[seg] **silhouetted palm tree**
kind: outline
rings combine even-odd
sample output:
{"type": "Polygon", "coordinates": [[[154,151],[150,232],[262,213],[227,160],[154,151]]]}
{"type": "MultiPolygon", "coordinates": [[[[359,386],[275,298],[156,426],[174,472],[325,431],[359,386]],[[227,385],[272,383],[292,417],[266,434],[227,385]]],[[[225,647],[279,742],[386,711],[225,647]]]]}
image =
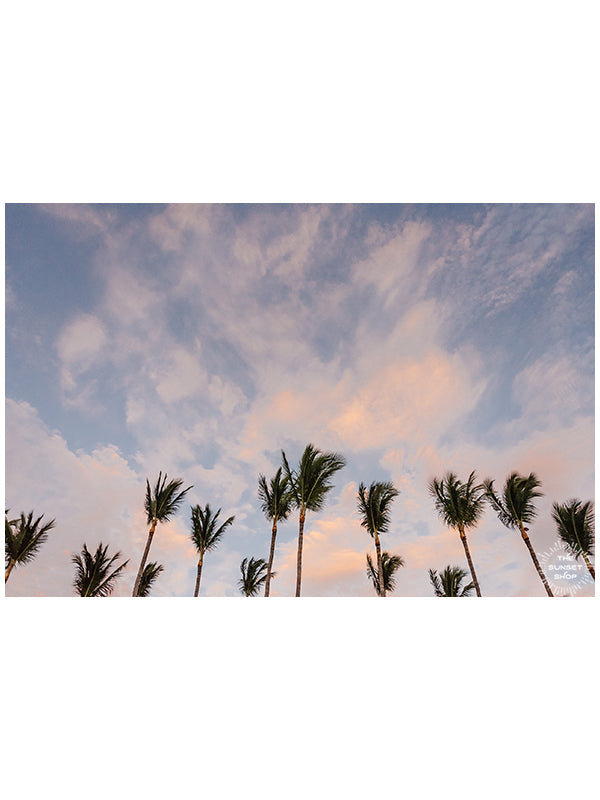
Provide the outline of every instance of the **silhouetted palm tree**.
{"type": "Polygon", "coordinates": [[[76,576],[73,584],[77,594],[83,597],[105,597],[111,594],[114,588],[114,584],[129,561],[123,563],[111,572],[112,565],[122,556],[119,551],[109,559],[107,554],[108,546],[103,547],[101,542],[93,556],[84,543],[81,555],[77,554],[72,556],[72,561],[76,568],[76,576]]]}
{"type": "MultiPolygon", "coordinates": [[[[262,559],[254,559],[252,556],[250,559],[244,558],[240,565],[242,577],[238,583],[241,592],[247,597],[256,596],[266,581],[268,574],[268,564],[262,559]]],[[[276,574],[273,572],[271,578],[276,574]]]]}
{"type": "Polygon", "coordinates": [[[40,547],[46,540],[49,532],[55,525],[54,519],[42,525],[43,514],[34,521],[32,511],[26,516],[22,512],[19,519],[9,520],[5,514],[5,584],[12,570],[15,566],[28,563],[34,559],[40,547]]]}
{"type": "Polygon", "coordinates": [[[548,595],[553,595],[530,541],[525,524],[530,524],[538,513],[533,502],[537,498],[544,495],[536,489],[542,484],[533,472],[528,477],[520,476],[517,472],[513,472],[507,477],[501,497],[495,493],[492,479],[487,479],[482,482],[488,499],[492,507],[496,512],[500,520],[506,527],[519,530],[529,552],[535,567],[548,595]]]}
{"type": "Polygon", "coordinates": [[[164,567],[156,562],[151,562],[146,565],[142,574],[138,589],[137,597],[144,597],[148,596],[154,582],[158,576],[164,569],[164,567]]]}
{"type": "Polygon", "coordinates": [[[429,485],[429,490],[434,499],[436,509],[446,525],[457,529],[463,545],[477,596],[482,596],[467,542],[466,530],[476,526],[484,511],[484,496],[481,485],[475,483],[475,471],[470,474],[466,483],[461,483],[453,472],[448,472],[442,480],[433,479],[429,485]]]}
{"type": "Polygon", "coordinates": [[[285,454],[282,450],[283,464],[286,476],[289,483],[293,506],[299,510],[299,528],[297,558],[296,597],[300,597],[301,589],[303,537],[304,525],[307,511],[318,511],[323,508],[327,495],[333,486],[331,479],[335,473],[345,466],[346,461],[342,455],[335,453],[321,452],[311,444],[307,444],[296,470],[290,468],[285,454]]]}
{"type": "Polygon", "coordinates": [[[235,517],[231,516],[219,526],[218,520],[221,508],[214,515],[208,503],[203,510],[199,505],[192,507],[191,521],[192,525],[191,537],[199,556],[194,597],[198,597],[204,554],[215,549],[219,543],[225,531],[233,522],[235,517]]]}
{"type": "Polygon", "coordinates": [[[369,553],[366,557],[367,563],[367,575],[373,585],[378,596],[385,596],[385,593],[394,591],[396,586],[395,574],[400,567],[404,566],[404,561],[401,556],[395,555],[391,555],[384,551],[381,555],[381,560],[383,580],[383,594],[382,592],[380,578],[380,572],[376,564],[374,564],[369,553]]]}
{"type": "Polygon", "coordinates": [[[594,526],[594,505],[592,501],[583,502],[578,499],[572,499],[564,504],[553,503],[552,516],[556,524],[559,537],[571,553],[577,558],[582,556],[592,577],[595,582],[595,570],[589,559],[593,556],[595,539],[594,526]]]}
{"type": "Polygon", "coordinates": [[[155,487],[151,489],[148,479],[146,484],[145,510],[147,514],[147,522],[150,526],[146,544],[134,585],[132,596],[138,596],[139,586],[157,524],[168,520],[176,513],[187,492],[193,487],[191,486],[180,492],[184,480],[178,479],[172,480],[167,484],[167,472],[163,477],[160,471],[155,487]]]}
{"type": "Polygon", "coordinates": [[[474,583],[472,582],[463,587],[462,583],[467,575],[467,571],[455,566],[447,566],[439,575],[435,570],[429,569],[429,576],[436,596],[441,597],[466,597],[471,595],[474,588],[474,583]]]}
{"type": "Polygon", "coordinates": [[[379,579],[379,596],[385,597],[386,593],[379,534],[389,531],[391,504],[394,499],[399,493],[393,486],[392,482],[373,482],[367,492],[365,485],[361,481],[358,491],[358,509],[361,516],[361,524],[369,533],[375,541],[377,560],[377,572],[379,579]]]}
{"type": "Polygon", "coordinates": [[[288,491],[288,479],[282,476],[282,469],[280,466],[269,484],[263,474],[259,475],[259,499],[261,503],[261,509],[268,520],[272,521],[272,532],[266,579],[264,583],[265,589],[265,598],[270,595],[270,584],[275,548],[278,520],[285,521],[291,512],[291,497],[288,491]]]}

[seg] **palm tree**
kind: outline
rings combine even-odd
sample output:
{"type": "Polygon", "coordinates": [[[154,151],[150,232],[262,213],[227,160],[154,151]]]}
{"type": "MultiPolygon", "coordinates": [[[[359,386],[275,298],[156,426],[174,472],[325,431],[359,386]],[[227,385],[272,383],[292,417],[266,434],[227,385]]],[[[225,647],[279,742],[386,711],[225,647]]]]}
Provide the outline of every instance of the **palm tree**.
{"type": "Polygon", "coordinates": [[[467,577],[467,572],[459,567],[448,565],[439,575],[435,570],[429,569],[429,576],[436,596],[441,597],[466,597],[471,595],[474,588],[474,583],[472,582],[463,587],[462,582],[467,577]]]}
{"type": "Polygon", "coordinates": [[[19,519],[9,520],[5,514],[5,584],[13,568],[17,565],[28,563],[34,559],[40,547],[46,540],[49,532],[55,525],[54,519],[42,525],[43,514],[34,521],[33,516],[33,510],[26,516],[22,512],[19,519]]]}
{"type": "Polygon", "coordinates": [[[216,548],[228,526],[232,524],[235,517],[231,516],[218,527],[218,519],[221,509],[213,514],[208,503],[203,510],[198,504],[191,509],[192,513],[191,517],[192,527],[191,537],[199,556],[194,597],[198,597],[204,554],[216,548]]]}
{"type": "Polygon", "coordinates": [[[291,470],[284,451],[282,451],[283,466],[289,483],[292,505],[299,510],[299,531],[297,556],[296,597],[300,597],[301,587],[303,536],[305,519],[307,510],[318,511],[323,508],[327,494],[334,487],[330,480],[336,472],[345,466],[346,461],[342,455],[336,453],[322,452],[316,448],[312,444],[308,444],[303,453],[297,470],[291,470]]]}
{"type": "Polygon", "coordinates": [[[558,535],[571,553],[577,558],[582,556],[592,577],[595,582],[595,570],[589,559],[594,553],[594,505],[592,501],[583,502],[578,499],[572,499],[564,504],[553,503],[552,516],[557,526],[558,535]]]}
{"type": "Polygon", "coordinates": [[[154,582],[158,576],[164,569],[164,567],[156,562],[151,562],[146,565],[142,574],[138,589],[138,594],[135,596],[144,597],[148,596],[154,582]]]}
{"type": "Polygon", "coordinates": [[[381,555],[381,564],[382,566],[381,574],[377,566],[373,562],[369,553],[366,557],[367,563],[367,575],[373,585],[378,596],[386,596],[386,592],[394,592],[396,585],[395,574],[400,567],[404,566],[404,561],[401,556],[395,555],[391,555],[384,551],[381,555]],[[380,577],[382,572],[383,576],[383,594],[381,588],[380,577]]]}
{"type": "Polygon", "coordinates": [[[272,521],[272,535],[265,584],[265,598],[270,595],[270,584],[275,548],[278,520],[285,521],[291,512],[291,499],[288,489],[288,477],[282,477],[282,470],[280,466],[275,475],[271,480],[269,485],[264,475],[259,474],[259,499],[261,503],[261,509],[268,520],[272,521]]]}
{"type": "Polygon", "coordinates": [[[492,507],[496,512],[502,524],[509,528],[518,529],[528,549],[535,567],[548,595],[552,597],[553,595],[528,536],[528,528],[524,525],[532,522],[537,513],[534,503],[535,499],[544,495],[536,490],[542,484],[535,474],[531,472],[528,477],[520,476],[517,472],[513,472],[507,477],[501,497],[494,490],[493,480],[489,479],[484,480],[483,485],[487,497],[492,507]]]}
{"type": "Polygon", "coordinates": [[[146,485],[145,510],[147,514],[147,522],[150,526],[146,544],[134,585],[132,597],[139,596],[139,587],[157,523],[166,521],[172,517],[178,509],[186,494],[193,486],[179,492],[184,480],[178,479],[172,480],[167,484],[167,472],[163,477],[160,471],[155,487],[152,490],[147,478],[146,485]]]}
{"type": "Polygon", "coordinates": [[[471,557],[466,535],[466,530],[475,527],[484,512],[484,494],[481,486],[476,484],[475,471],[470,474],[466,483],[461,483],[453,472],[448,472],[441,480],[433,479],[429,485],[429,492],[433,496],[436,509],[446,525],[458,530],[465,552],[477,596],[482,596],[471,557]]]}
{"type": "MultiPolygon", "coordinates": [[[[240,565],[242,577],[238,582],[239,590],[247,597],[256,596],[269,577],[267,562],[262,559],[254,559],[252,556],[250,559],[244,558],[240,565]]],[[[271,578],[276,574],[272,573],[271,578]]]]}
{"type": "Polygon", "coordinates": [[[365,485],[361,481],[358,491],[358,509],[361,516],[361,524],[375,540],[377,559],[377,572],[379,580],[379,588],[378,595],[385,598],[386,594],[379,534],[389,531],[391,504],[399,493],[390,482],[373,482],[367,492],[365,485]]]}
{"type": "Polygon", "coordinates": [[[119,551],[109,559],[107,554],[108,546],[103,547],[101,542],[94,555],[90,554],[84,542],[82,553],[73,555],[71,561],[75,564],[76,570],[74,585],[77,594],[83,597],[105,597],[111,594],[114,588],[114,583],[129,562],[127,560],[111,572],[112,565],[122,556],[119,551]]]}

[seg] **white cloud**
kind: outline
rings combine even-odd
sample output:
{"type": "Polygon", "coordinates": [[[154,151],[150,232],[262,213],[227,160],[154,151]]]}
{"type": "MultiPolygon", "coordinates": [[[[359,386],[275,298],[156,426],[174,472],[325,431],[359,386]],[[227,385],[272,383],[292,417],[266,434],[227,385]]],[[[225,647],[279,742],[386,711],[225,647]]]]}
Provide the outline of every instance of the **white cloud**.
{"type": "Polygon", "coordinates": [[[90,411],[98,408],[95,393],[97,381],[90,376],[90,371],[107,352],[108,338],[103,325],[96,315],[82,314],[64,326],[57,339],[56,348],[61,364],[60,379],[64,402],[68,406],[73,406],[90,411]]]}
{"type": "Polygon", "coordinates": [[[101,322],[96,316],[84,313],[66,325],[62,330],[57,341],[57,348],[59,356],[66,365],[80,369],[85,369],[89,367],[96,356],[101,352],[107,341],[106,333],[101,322]]]}

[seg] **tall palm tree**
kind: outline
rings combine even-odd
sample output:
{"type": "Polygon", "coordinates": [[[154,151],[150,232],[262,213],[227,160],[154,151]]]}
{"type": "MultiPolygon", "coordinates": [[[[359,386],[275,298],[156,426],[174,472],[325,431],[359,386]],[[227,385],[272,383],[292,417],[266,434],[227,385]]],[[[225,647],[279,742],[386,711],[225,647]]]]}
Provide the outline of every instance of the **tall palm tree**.
{"type": "Polygon", "coordinates": [[[135,596],[144,597],[148,596],[155,580],[164,569],[164,567],[156,562],[151,562],[146,565],[142,574],[138,589],[138,594],[135,596]]]}
{"type": "Polygon", "coordinates": [[[139,588],[152,540],[157,524],[168,520],[177,512],[185,496],[192,486],[180,491],[184,481],[178,478],[167,482],[167,472],[163,477],[160,471],[155,487],[151,488],[147,478],[146,485],[145,510],[147,514],[147,523],[150,527],[145,548],[134,585],[132,597],[138,596],[139,588]]]}
{"type": "Polygon", "coordinates": [[[595,570],[589,559],[593,556],[595,539],[594,528],[594,505],[592,501],[583,502],[578,499],[572,499],[564,504],[553,503],[552,516],[557,526],[558,535],[571,553],[577,558],[582,556],[592,577],[595,582],[595,570]]]}
{"type": "Polygon", "coordinates": [[[286,477],[289,482],[290,491],[293,506],[299,510],[299,528],[297,558],[296,590],[295,596],[299,598],[301,591],[303,536],[305,520],[307,511],[320,511],[323,507],[328,493],[333,487],[331,480],[334,474],[346,465],[346,460],[341,454],[320,451],[309,443],[303,453],[297,469],[292,471],[283,450],[282,457],[286,477]]]}
{"type": "Polygon", "coordinates": [[[199,505],[192,507],[191,521],[192,525],[191,537],[199,556],[194,597],[198,597],[203,561],[205,553],[216,548],[220,541],[225,531],[233,522],[235,517],[231,516],[219,526],[218,520],[221,509],[213,513],[208,503],[203,510],[199,505]]]}
{"type": "Polygon", "coordinates": [[[81,555],[77,554],[73,555],[71,559],[76,568],[74,586],[76,593],[83,597],[106,597],[113,592],[115,582],[127,565],[127,560],[111,572],[112,566],[121,556],[120,550],[109,559],[107,554],[108,546],[103,547],[101,542],[93,556],[84,543],[81,555]]]}
{"type": "Polygon", "coordinates": [[[429,576],[436,596],[441,597],[466,597],[471,595],[474,588],[474,583],[472,582],[463,587],[462,582],[467,577],[467,572],[459,567],[448,565],[439,575],[435,570],[429,569],[429,576]]]}
{"type": "MultiPolygon", "coordinates": [[[[242,577],[238,582],[239,590],[247,597],[256,596],[267,580],[269,574],[267,562],[262,559],[254,559],[252,556],[250,559],[244,558],[240,565],[242,577]]],[[[273,577],[275,573],[270,576],[273,577]]]]}
{"type": "Polygon", "coordinates": [[[548,595],[553,596],[547,580],[542,570],[528,535],[528,529],[524,524],[530,524],[538,513],[533,502],[536,498],[544,496],[537,490],[541,483],[534,473],[526,477],[513,472],[506,479],[501,497],[494,490],[493,480],[488,478],[483,481],[486,496],[501,522],[506,527],[519,530],[529,552],[535,567],[548,595]]]}
{"type": "Polygon", "coordinates": [[[458,530],[465,552],[477,596],[482,596],[476,575],[467,541],[466,531],[476,526],[484,511],[484,494],[481,486],[476,484],[475,472],[473,470],[465,484],[460,482],[454,473],[449,472],[440,480],[433,478],[429,485],[429,492],[433,496],[436,509],[446,525],[458,530]]]}
{"type": "Polygon", "coordinates": [[[401,556],[395,555],[391,555],[384,551],[381,555],[381,572],[373,561],[368,553],[366,557],[367,563],[367,575],[373,585],[378,596],[385,596],[385,592],[394,592],[396,585],[395,574],[400,567],[404,566],[404,561],[401,556]],[[381,590],[380,574],[383,574],[383,595],[381,590]]]}
{"type": "Polygon", "coordinates": [[[22,512],[19,519],[9,520],[5,514],[5,584],[7,581],[13,568],[17,565],[28,563],[34,559],[40,547],[46,540],[49,532],[55,525],[54,519],[42,525],[43,514],[34,521],[33,516],[33,510],[26,516],[22,512]]]}
{"type": "Polygon", "coordinates": [[[391,482],[373,482],[368,491],[361,481],[358,491],[358,510],[361,516],[361,524],[369,533],[375,542],[377,558],[377,572],[379,580],[379,596],[385,597],[386,593],[379,535],[388,531],[390,523],[391,503],[399,493],[391,482]]]}
{"type": "Polygon", "coordinates": [[[270,595],[270,584],[275,548],[278,521],[286,521],[291,511],[291,497],[288,491],[288,477],[282,477],[282,470],[280,466],[269,484],[264,475],[260,474],[258,495],[261,502],[261,509],[268,520],[272,521],[272,532],[266,579],[264,583],[265,589],[265,598],[270,595]]]}

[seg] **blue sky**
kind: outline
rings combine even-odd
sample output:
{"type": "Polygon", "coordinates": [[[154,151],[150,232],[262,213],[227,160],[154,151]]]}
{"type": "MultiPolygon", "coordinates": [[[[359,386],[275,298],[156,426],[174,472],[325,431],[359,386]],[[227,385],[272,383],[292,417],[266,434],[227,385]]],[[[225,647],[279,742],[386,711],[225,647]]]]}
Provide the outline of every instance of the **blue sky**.
{"type": "MultiPolygon", "coordinates": [[[[239,561],[268,554],[269,525],[260,514],[256,493],[258,472],[274,475],[282,448],[294,463],[307,443],[343,453],[348,461],[323,512],[307,517],[303,575],[304,596],[372,596],[363,565],[372,543],[357,521],[355,497],[359,481],[392,480],[400,490],[383,548],[405,557],[396,595],[431,595],[426,569],[465,564],[460,540],[438,520],[426,489],[429,478],[451,469],[464,479],[472,469],[501,483],[510,471],[537,472],[545,494],[530,534],[537,551],[550,549],[556,538],[549,512],[553,500],[594,498],[594,210],[593,205],[145,205],[7,205],[6,215],[6,505],[14,512],[33,510],[57,519],[56,529],[34,564],[14,570],[6,589],[8,595],[70,595],[72,579],[70,553],[105,542],[131,562],[115,594],[129,595],[146,534],[143,504],[145,480],[164,470],[192,485],[189,501],[219,507],[237,519],[218,550],[206,557],[200,594],[238,596],[239,561]]],[[[502,527],[490,510],[469,541],[484,595],[541,595],[545,594],[520,538],[502,527]]],[[[196,559],[189,538],[189,502],[174,521],[159,527],[150,555],[165,565],[154,594],[184,596],[193,593],[196,559]]],[[[293,595],[297,520],[280,526],[272,594],[293,595]]]]}

